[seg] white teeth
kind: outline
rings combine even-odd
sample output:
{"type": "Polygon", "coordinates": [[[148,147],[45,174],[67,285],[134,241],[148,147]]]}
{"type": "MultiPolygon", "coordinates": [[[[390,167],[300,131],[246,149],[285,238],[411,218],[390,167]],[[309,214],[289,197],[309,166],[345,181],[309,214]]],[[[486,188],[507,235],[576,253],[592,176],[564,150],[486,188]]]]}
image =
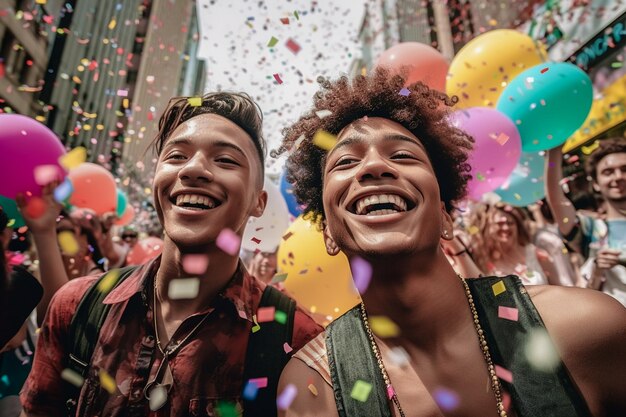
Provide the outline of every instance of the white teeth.
{"type": "Polygon", "coordinates": [[[214,200],[206,196],[194,194],[182,194],[177,196],[176,201],[176,206],[180,206],[187,203],[192,204],[200,204],[206,206],[210,208],[214,208],[215,204],[214,200]]]}
{"type": "Polygon", "coordinates": [[[368,196],[357,201],[356,206],[356,214],[365,214],[367,207],[373,205],[378,204],[382,204],[391,203],[398,207],[401,210],[391,210],[387,209],[383,210],[377,210],[371,213],[366,213],[369,214],[376,213],[385,211],[389,211],[393,213],[400,211],[407,211],[407,204],[405,200],[401,197],[397,195],[391,194],[381,194],[379,195],[374,195],[368,196]]]}
{"type": "Polygon", "coordinates": [[[391,195],[384,194],[379,196],[379,202],[382,203],[387,203],[391,201],[391,197],[392,198],[395,196],[391,195]]]}
{"type": "Polygon", "coordinates": [[[189,195],[184,195],[183,202],[184,203],[189,203],[191,198],[191,196],[189,195]]]}
{"type": "Polygon", "coordinates": [[[191,195],[189,203],[190,202],[192,204],[196,204],[198,201],[198,196],[196,195],[191,195]]]}
{"type": "Polygon", "coordinates": [[[367,213],[367,216],[375,216],[382,215],[393,214],[398,213],[398,211],[389,209],[386,209],[382,210],[377,210],[367,213]]]}

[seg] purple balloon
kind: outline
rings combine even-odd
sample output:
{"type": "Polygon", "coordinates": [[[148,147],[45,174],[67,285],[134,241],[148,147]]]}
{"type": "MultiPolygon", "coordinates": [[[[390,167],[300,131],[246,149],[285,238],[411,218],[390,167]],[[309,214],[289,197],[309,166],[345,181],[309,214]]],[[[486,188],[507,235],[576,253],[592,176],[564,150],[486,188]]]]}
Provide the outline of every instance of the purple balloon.
{"type": "Polygon", "coordinates": [[[478,107],[455,111],[450,117],[451,124],[473,136],[475,140],[474,149],[471,153],[468,161],[472,168],[471,172],[472,178],[468,184],[468,196],[478,201],[482,195],[495,189],[505,182],[515,168],[521,155],[521,140],[518,130],[515,125],[507,116],[495,109],[478,107]]]}
{"type": "Polygon", "coordinates": [[[36,196],[40,196],[42,187],[35,180],[35,168],[44,165],[52,165],[58,168],[60,181],[66,176],[65,172],[58,161],[61,156],[65,154],[65,150],[59,139],[49,128],[33,119],[22,115],[10,114],[0,114],[0,194],[9,198],[14,199],[17,194],[29,192],[36,196]]]}

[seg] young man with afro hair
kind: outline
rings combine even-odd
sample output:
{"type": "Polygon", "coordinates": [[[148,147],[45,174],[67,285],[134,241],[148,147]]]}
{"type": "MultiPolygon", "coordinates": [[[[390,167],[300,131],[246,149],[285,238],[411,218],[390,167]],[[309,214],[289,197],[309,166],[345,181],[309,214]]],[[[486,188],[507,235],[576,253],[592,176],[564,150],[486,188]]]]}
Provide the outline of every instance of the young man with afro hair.
{"type": "Polygon", "coordinates": [[[379,69],[370,75],[322,83],[322,89],[315,97],[313,109],[285,131],[284,142],[278,153],[289,151],[288,178],[300,203],[306,205],[306,213],[319,221],[330,256],[342,251],[352,260],[358,257],[368,262],[372,271],[369,286],[361,293],[363,302],[341,316],[291,358],[282,374],[278,392],[297,389],[297,395],[282,416],[479,416],[617,416],[626,413],[625,371],[626,311],[614,300],[603,294],[583,289],[548,286],[524,287],[517,276],[465,279],[458,276],[443,253],[440,241],[453,239],[451,214],[456,202],[464,196],[470,170],[467,161],[473,140],[447,122],[448,108],[454,101],[420,83],[406,85],[403,77],[379,69]],[[320,131],[335,135],[337,141],[324,149],[315,145],[320,131]]]}

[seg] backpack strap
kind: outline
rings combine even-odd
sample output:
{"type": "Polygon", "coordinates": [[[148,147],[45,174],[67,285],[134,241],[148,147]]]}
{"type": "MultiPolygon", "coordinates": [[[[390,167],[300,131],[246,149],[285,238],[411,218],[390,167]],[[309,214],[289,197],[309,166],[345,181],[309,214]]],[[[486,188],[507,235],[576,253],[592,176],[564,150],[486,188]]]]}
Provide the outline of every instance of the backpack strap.
{"type": "MultiPolygon", "coordinates": [[[[579,417],[590,417],[591,413],[585,401],[561,360],[550,363],[532,365],[526,353],[526,349],[531,340],[541,340],[540,344],[557,355],[556,350],[537,311],[519,277],[512,275],[504,277],[486,277],[466,280],[473,298],[494,365],[510,371],[513,383],[500,378],[502,386],[511,394],[512,402],[518,417],[560,417],[564,416],[579,417]],[[500,318],[500,306],[517,310],[517,320],[500,318]]],[[[543,356],[550,355],[546,351],[543,356]]]]}
{"type": "Polygon", "coordinates": [[[253,417],[273,416],[277,414],[277,407],[276,403],[278,382],[282,371],[291,355],[286,353],[284,347],[285,342],[291,345],[296,307],[295,301],[275,288],[268,285],[264,291],[258,308],[269,307],[275,307],[276,312],[285,312],[285,322],[274,321],[261,323],[260,330],[251,333],[249,337],[243,376],[243,389],[244,417],[253,417]],[[267,387],[258,389],[253,399],[247,399],[246,389],[249,379],[267,378],[267,387]]]}
{"type": "Polygon", "coordinates": [[[390,405],[386,395],[387,389],[381,375],[378,364],[371,347],[364,324],[361,318],[360,303],[331,323],[326,329],[326,345],[331,378],[338,413],[340,417],[391,417],[390,405]],[[371,391],[366,401],[362,402],[351,396],[353,389],[359,380],[366,382],[372,385],[371,391]]]}
{"type": "MultiPolygon", "coordinates": [[[[128,266],[121,269],[113,269],[103,274],[84,294],[72,318],[69,333],[69,354],[67,361],[66,368],[74,372],[84,379],[88,373],[90,362],[97,343],[100,330],[112,305],[102,304],[105,297],[118,285],[136,270],[138,266],[128,266]],[[101,282],[107,280],[106,289],[99,288],[101,282]]],[[[67,382],[66,387],[67,406],[68,414],[74,416],[81,388],[67,382]]]]}

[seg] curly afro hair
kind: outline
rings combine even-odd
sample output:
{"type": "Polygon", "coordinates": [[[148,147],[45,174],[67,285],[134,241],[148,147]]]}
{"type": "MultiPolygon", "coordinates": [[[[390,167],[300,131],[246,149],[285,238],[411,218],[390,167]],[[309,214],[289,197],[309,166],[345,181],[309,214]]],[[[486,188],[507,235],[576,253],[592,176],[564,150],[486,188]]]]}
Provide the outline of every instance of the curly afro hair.
{"type": "Polygon", "coordinates": [[[358,76],[351,80],[344,76],[333,82],[320,77],[321,89],[315,95],[313,108],[290,127],[283,129],[283,142],[278,150],[272,152],[272,157],[290,151],[286,165],[287,171],[286,178],[292,185],[298,203],[306,207],[305,214],[318,220],[325,218],[322,200],[323,172],[327,151],[313,144],[313,135],[321,130],[337,135],[345,126],[365,116],[386,118],[400,124],[416,136],[422,143],[427,151],[439,183],[441,199],[449,213],[455,208],[454,204],[465,195],[471,169],[467,161],[469,152],[473,147],[473,138],[466,133],[450,125],[445,117],[449,114],[449,108],[457,101],[418,82],[407,86],[409,94],[405,91],[405,77],[380,67],[368,76],[358,76]],[[320,111],[331,112],[326,118],[317,116],[320,111]]]}

